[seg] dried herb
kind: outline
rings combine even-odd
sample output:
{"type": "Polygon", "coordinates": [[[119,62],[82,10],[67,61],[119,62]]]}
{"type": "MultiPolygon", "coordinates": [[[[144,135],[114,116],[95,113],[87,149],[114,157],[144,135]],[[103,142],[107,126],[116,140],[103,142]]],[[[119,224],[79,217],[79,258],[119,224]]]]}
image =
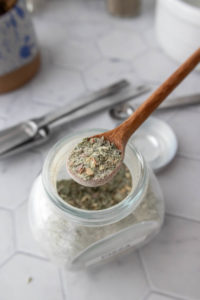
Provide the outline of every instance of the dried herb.
{"type": "Polygon", "coordinates": [[[32,276],[31,278],[30,276],[27,281],[28,284],[30,284],[33,280],[32,276]]]}
{"type": "Polygon", "coordinates": [[[89,187],[83,186],[79,184],[72,180],[62,180],[57,182],[57,191],[60,197],[65,201],[71,205],[82,209],[91,210],[99,210],[108,208],[120,202],[130,193],[132,186],[132,180],[130,172],[128,168],[123,164],[122,165],[118,173],[114,177],[111,181],[104,185],[97,187],[89,187]]]}
{"type": "Polygon", "coordinates": [[[120,162],[122,158],[121,152],[114,144],[107,140],[103,138],[84,138],[81,143],[78,144],[73,150],[69,158],[68,164],[70,169],[72,173],[76,174],[76,176],[86,181],[92,179],[97,180],[109,176],[116,167],[120,162]]]}

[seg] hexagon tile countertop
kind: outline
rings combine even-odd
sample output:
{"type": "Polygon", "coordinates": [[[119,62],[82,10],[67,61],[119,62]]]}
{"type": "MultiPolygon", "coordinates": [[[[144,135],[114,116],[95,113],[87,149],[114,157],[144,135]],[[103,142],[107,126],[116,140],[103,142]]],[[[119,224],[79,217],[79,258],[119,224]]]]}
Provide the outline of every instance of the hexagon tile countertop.
{"type": "MultiPolygon", "coordinates": [[[[72,273],[59,269],[46,259],[33,238],[29,227],[27,211],[28,197],[32,183],[40,171],[48,150],[59,138],[82,128],[102,127],[113,128],[117,123],[105,112],[69,124],[64,130],[53,136],[48,143],[15,156],[0,161],[0,300],[97,300],[101,299],[120,300],[200,300],[200,154],[200,104],[196,106],[156,112],[156,117],[163,119],[172,127],[178,138],[179,146],[177,155],[173,162],[157,174],[164,194],[166,205],[166,218],[162,230],[152,242],[137,251],[94,269],[72,273]]],[[[71,102],[86,91],[94,90],[122,78],[127,78],[134,84],[148,83],[155,89],[178,65],[163,52],[157,43],[154,27],[155,0],[143,0],[141,14],[137,18],[122,19],[110,16],[107,11],[104,0],[48,0],[33,17],[42,55],[42,65],[39,73],[31,82],[19,90],[0,96],[0,127],[3,128],[28,118],[39,116],[57,107],[71,102]]],[[[200,93],[200,73],[193,72],[172,95],[178,96],[200,93]]],[[[140,98],[145,100],[146,95],[140,98]]]]}

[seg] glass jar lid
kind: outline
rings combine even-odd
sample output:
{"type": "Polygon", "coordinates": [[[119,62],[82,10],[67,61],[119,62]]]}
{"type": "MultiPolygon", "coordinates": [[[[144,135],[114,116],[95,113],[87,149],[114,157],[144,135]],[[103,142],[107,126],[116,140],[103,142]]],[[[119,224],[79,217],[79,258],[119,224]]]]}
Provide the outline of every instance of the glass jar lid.
{"type": "Polygon", "coordinates": [[[154,117],[150,117],[143,123],[141,127],[137,129],[137,130],[132,136],[130,140],[130,144],[135,146],[143,155],[146,160],[150,165],[155,172],[159,171],[172,161],[177,151],[177,145],[178,145],[176,137],[173,131],[169,125],[163,121],[154,117]]]}

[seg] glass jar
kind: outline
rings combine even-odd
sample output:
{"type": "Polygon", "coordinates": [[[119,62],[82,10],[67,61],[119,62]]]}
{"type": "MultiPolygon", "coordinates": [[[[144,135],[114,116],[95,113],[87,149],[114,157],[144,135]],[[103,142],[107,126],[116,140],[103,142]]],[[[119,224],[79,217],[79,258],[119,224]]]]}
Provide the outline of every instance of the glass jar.
{"type": "Polygon", "coordinates": [[[164,206],[163,197],[157,180],[153,173],[147,165],[142,156],[133,146],[128,144],[126,148],[124,162],[129,169],[132,177],[132,189],[129,195],[119,203],[106,209],[95,211],[79,209],[69,204],[60,198],[56,190],[56,181],[63,179],[70,179],[66,169],[66,160],[73,147],[85,137],[94,135],[103,131],[101,130],[88,130],[67,137],[58,142],[50,151],[45,161],[42,172],[35,181],[30,194],[29,209],[29,215],[30,225],[35,238],[48,257],[56,263],[68,269],[78,269],[99,263],[114,257],[119,254],[135,249],[152,239],[159,231],[163,222],[164,214],[164,206]]]}

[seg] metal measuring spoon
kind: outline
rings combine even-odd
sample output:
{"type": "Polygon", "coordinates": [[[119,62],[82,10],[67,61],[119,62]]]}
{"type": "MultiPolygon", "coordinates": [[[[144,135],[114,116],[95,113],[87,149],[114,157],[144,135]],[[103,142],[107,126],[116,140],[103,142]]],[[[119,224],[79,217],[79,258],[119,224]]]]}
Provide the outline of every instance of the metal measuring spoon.
{"type": "Polygon", "coordinates": [[[114,107],[109,110],[109,113],[112,118],[118,120],[124,120],[128,118],[135,110],[129,103],[123,103],[125,104],[121,104],[114,107]]]}

